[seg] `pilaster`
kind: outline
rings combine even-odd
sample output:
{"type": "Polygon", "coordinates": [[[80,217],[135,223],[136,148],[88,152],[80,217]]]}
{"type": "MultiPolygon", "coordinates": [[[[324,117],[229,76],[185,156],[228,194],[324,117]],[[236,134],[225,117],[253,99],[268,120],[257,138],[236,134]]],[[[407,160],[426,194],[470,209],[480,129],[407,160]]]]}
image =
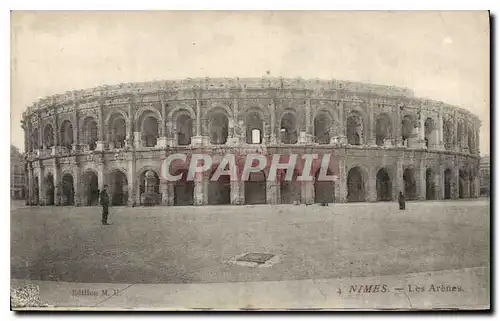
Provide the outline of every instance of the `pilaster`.
{"type": "Polygon", "coordinates": [[[338,203],[342,203],[346,202],[347,198],[347,174],[345,162],[345,156],[338,156],[339,168],[338,177],[338,179],[335,183],[335,202],[338,203]]]}
{"type": "Polygon", "coordinates": [[[418,174],[418,184],[417,184],[419,196],[419,200],[426,200],[426,170],[425,163],[423,159],[421,159],[419,163],[418,174]]]}
{"type": "Polygon", "coordinates": [[[194,205],[200,206],[207,205],[208,203],[208,188],[209,178],[207,174],[205,173],[201,173],[197,175],[195,175],[194,190],[194,205]]]}
{"type": "Polygon", "coordinates": [[[81,178],[81,171],[78,163],[74,163],[73,166],[74,189],[74,205],[78,207],[82,205],[83,199],[82,201],[83,188],[81,178]]]}
{"type": "Polygon", "coordinates": [[[128,169],[127,173],[128,189],[129,193],[128,198],[128,206],[135,206],[139,204],[137,201],[138,197],[137,196],[138,192],[137,185],[136,168],[135,151],[133,151],[127,155],[127,163],[128,169]]]}
{"type": "Polygon", "coordinates": [[[376,173],[374,173],[374,169],[370,169],[370,171],[367,184],[367,201],[370,202],[375,202],[377,199],[376,180],[376,173]]]}
{"type": "Polygon", "coordinates": [[[279,197],[280,187],[278,183],[274,181],[266,181],[266,203],[269,204],[274,205],[279,204],[279,197]]]}
{"type": "Polygon", "coordinates": [[[235,181],[231,181],[230,183],[231,203],[233,205],[243,205],[244,203],[244,182],[240,181],[241,180],[237,180],[235,181]]]}

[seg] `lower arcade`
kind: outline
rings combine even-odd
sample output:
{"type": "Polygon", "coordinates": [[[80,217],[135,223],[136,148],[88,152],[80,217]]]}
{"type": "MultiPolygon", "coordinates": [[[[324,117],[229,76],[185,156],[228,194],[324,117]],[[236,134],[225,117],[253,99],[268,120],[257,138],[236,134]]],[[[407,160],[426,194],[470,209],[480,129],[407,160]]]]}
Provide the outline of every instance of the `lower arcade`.
{"type": "Polygon", "coordinates": [[[177,168],[169,174],[174,175],[182,174],[182,179],[173,182],[162,179],[161,162],[166,156],[165,151],[161,157],[150,151],[118,157],[104,153],[93,153],[79,160],[78,156],[40,160],[30,163],[28,167],[29,194],[28,203],[32,205],[99,206],[99,191],[107,184],[112,206],[152,206],[156,205],[177,206],[199,205],[299,204],[361,202],[380,202],[395,201],[400,191],[409,200],[438,200],[472,198],[479,198],[479,178],[476,168],[477,159],[466,155],[452,155],[422,152],[376,151],[364,149],[356,150],[345,149],[342,154],[336,150],[332,153],[338,160],[337,168],[333,170],[328,169],[328,175],[335,174],[337,178],[334,182],[318,180],[319,170],[313,175],[314,179],[310,181],[300,181],[295,178],[301,174],[294,169],[292,181],[283,179],[284,175],[277,175],[277,179],[268,181],[269,169],[251,173],[246,181],[231,181],[228,175],[222,175],[215,181],[210,179],[214,172],[215,167],[193,180],[187,180],[188,168],[177,168]]]}

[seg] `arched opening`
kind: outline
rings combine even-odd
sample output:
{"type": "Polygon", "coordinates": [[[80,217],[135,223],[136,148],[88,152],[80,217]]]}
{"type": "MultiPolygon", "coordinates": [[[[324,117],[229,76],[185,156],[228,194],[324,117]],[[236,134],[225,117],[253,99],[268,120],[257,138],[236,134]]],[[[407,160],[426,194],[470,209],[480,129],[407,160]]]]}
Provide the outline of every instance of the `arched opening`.
{"type": "Polygon", "coordinates": [[[296,117],[294,113],[288,112],[283,115],[281,119],[280,130],[280,139],[283,144],[295,144],[298,142],[297,125],[296,117]]]}
{"type": "Polygon", "coordinates": [[[110,173],[109,180],[109,192],[111,200],[111,205],[117,206],[126,205],[128,201],[128,183],[127,179],[126,174],[119,170],[115,170],[110,173]]]}
{"type": "Polygon", "coordinates": [[[250,112],[246,117],[246,144],[262,144],[263,134],[263,121],[259,113],[255,112],[250,112]]]}
{"type": "Polygon", "coordinates": [[[330,116],[325,112],[316,115],[314,119],[314,130],[315,142],[319,144],[329,144],[331,139],[330,132],[330,131],[332,124],[332,120],[330,116]]]}
{"type": "Polygon", "coordinates": [[[297,179],[300,175],[298,171],[294,170],[291,180],[286,180],[286,170],[280,169],[282,170],[278,170],[277,175],[280,185],[280,204],[292,204],[295,202],[301,202],[301,186],[297,179]]]}
{"type": "MultiPolygon", "coordinates": [[[[211,178],[208,185],[208,205],[222,205],[231,204],[231,184],[229,175],[222,175],[214,182],[211,178]]],[[[216,170],[216,168],[210,173],[210,179],[216,170]]]]}
{"type": "Polygon", "coordinates": [[[69,149],[71,149],[73,144],[73,128],[72,124],[69,120],[65,120],[61,125],[60,134],[60,140],[61,146],[63,146],[69,149]]]}
{"type": "Polygon", "coordinates": [[[378,172],[376,176],[377,201],[391,201],[392,199],[392,183],[388,173],[386,169],[385,168],[381,168],[378,172]]]}
{"type": "Polygon", "coordinates": [[[408,144],[410,137],[411,137],[413,132],[414,126],[413,118],[409,115],[405,115],[402,120],[401,129],[402,129],[401,134],[402,132],[402,142],[404,146],[408,147],[410,145],[408,144]]]}
{"type": "Polygon", "coordinates": [[[453,148],[453,124],[449,121],[445,121],[443,125],[443,135],[444,145],[445,149],[449,150],[453,148]]]}
{"type": "MultiPolygon", "coordinates": [[[[315,174],[314,189],[314,193],[315,203],[334,203],[335,197],[335,182],[331,181],[323,181],[319,180],[320,170],[322,169],[318,169],[315,174]]],[[[327,171],[327,175],[332,177],[333,173],[328,167],[327,171]]]]}
{"type": "Polygon", "coordinates": [[[452,195],[452,173],[451,169],[446,169],[444,173],[444,199],[451,199],[452,195]]]}
{"type": "Polygon", "coordinates": [[[384,146],[385,144],[385,140],[391,137],[391,122],[389,116],[386,114],[382,114],[377,117],[375,125],[376,143],[376,145],[380,146],[384,146]]]}
{"type": "Polygon", "coordinates": [[[464,171],[460,170],[459,171],[459,192],[458,190],[459,198],[461,199],[465,198],[465,185],[466,175],[464,171]]]}
{"type": "Polygon", "coordinates": [[[95,206],[99,205],[99,191],[98,178],[96,173],[92,171],[87,171],[82,177],[82,181],[84,188],[84,200],[83,204],[90,206],[95,206]]]}
{"type": "Polygon", "coordinates": [[[434,125],[434,122],[432,118],[427,118],[424,123],[425,141],[426,147],[428,148],[435,145],[435,134],[434,134],[436,129],[434,125]]]}
{"type": "Polygon", "coordinates": [[[174,190],[174,205],[179,206],[194,205],[194,182],[191,180],[187,181],[188,169],[179,169],[171,174],[175,176],[182,174],[182,176],[180,180],[174,182],[173,188],[174,190]]]}
{"type": "Polygon", "coordinates": [[[263,171],[250,173],[249,178],[245,183],[244,187],[245,193],[245,204],[266,204],[266,177],[263,171]]]}
{"type": "Polygon", "coordinates": [[[411,200],[416,200],[417,198],[417,189],[414,171],[412,168],[407,168],[403,173],[403,178],[405,191],[404,191],[406,199],[411,200]]]}
{"type": "Polygon", "coordinates": [[[157,205],[161,203],[160,184],[160,180],[158,175],[155,171],[151,170],[146,170],[141,173],[139,180],[140,182],[139,188],[140,196],[140,204],[144,206],[152,206],[157,205]]]}
{"type": "Polygon", "coordinates": [[[347,200],[349,202],[365,202],[365,190],[364,177],[362,171],[359,167],[354,167],[349,170],[347,178],[347,189],[348,187],[347,200]]]}
{"type": "Polygon", "coordinates": [[[363,126],[362,121],[360,117],[356,115],[352,115],[347,118],[347,136],[348,144],[353,145],[361,145],[362,143],[362,136],[363,132],[362,127],[363,126]]]}
{"type": "Polygon", "coordinates": [[[74,205],[74,186],[73,177],[71,174],[67,173],[62,176],[62,198],[61,203],[66,206],[73,205],[74,205]]]}
{"type": "Polygon", "coordinates": [[[435,185],[434,178],[435,180],[434,174],[430,168],[429,167],[426,171],[426,196],[426,200],[434,200],[436,199],[435,194],[435,185]]]}
{"type": "Polygon", "coordinates": [[[213,112],[209,118],[209,127],[210,143],[216,145],[221,145],[227,143],[228,133],[228,127],[229,123],[228,118],[224,113],[218,112],[213,112]]]}
{"type": "Polygon", "coordinates": [[[47,124],[44,129],[44,137],[43,135],[44,148],[51,148],[53,145],[54,147],[54,133],[53,128],[51,124],[47,124]]]}
{"type": "Polygon", "coordinates": [[[180,114],[176,119],[176,124],[177,144],[180,146],[186,146],[191,144],[191,139],[193,135],[193,121],[191,117],[187,114],[180,114]]]}
{"type": "Polygon", "coordinates": [[[97,123],[94,118],[90,117],[88,117],[84,120],[83,131],[83,141],[88,145],[90,150],[95,150],[97,146],[98,136],[98,127],[97,123]]]}
{"type": "Polygon", "coordinates": [[[124,117],[120,113],[115,113],[110,119],[108,124],[109,138],[110,143],[112,143],[112,147],[115,148],[120,149],[125,147],[126,137],[126,121],[124,117]]]}
{"type": "Polygon", "coordinates": [[[45,179],[44,185],[45,191],[46,196],[45,205],[54,205],[55,195],[54,180],[53,176],[50,172],[45,179]]]}
{"type": "Polygon", "coordinates": [[[157,118],[151,115],[145,117],[142,123],[141,133],[142,145],[146,147],[155,147],[157,143],[157,140],[159,136],[159,123],[157,118]]]}

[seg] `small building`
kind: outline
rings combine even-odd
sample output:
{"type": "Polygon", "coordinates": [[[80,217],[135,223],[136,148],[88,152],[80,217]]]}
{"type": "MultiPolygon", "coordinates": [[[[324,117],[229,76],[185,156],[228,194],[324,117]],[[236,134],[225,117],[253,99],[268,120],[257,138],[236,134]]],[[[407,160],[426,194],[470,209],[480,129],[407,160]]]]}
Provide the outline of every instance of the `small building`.
{"type": "Polygon", "coordinates": [[[26,185],[25,176],[26,171],[25,166],[24,157],[22,153],[20,153],[19,149],[12,145],[11,144],[10,169],[10,185],[11,199],[15,199],[19,200],[25,198],[25,183],[26,185]]]}
{"type": "Polygon", "coordinates": [[[491,156],[488,155],[481,157],[480,164],[480,195],[489,197],[490,195],[490,175],[491,171],[490,166],[490,157],[491,156]]]}

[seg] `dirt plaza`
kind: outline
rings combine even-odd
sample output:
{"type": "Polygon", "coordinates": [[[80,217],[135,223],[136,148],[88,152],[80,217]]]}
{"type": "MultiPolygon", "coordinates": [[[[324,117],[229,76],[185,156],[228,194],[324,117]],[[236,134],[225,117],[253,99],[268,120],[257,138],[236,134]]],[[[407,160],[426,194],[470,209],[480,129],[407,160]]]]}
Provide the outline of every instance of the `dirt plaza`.
{"type": "Polygon", "coordinates": [[[345,277],[365,277],[488,266],[490,261],[490,209],[488,200],[465,200],[461,201],[409,202],[405,211],[399,211],[396,202],[376,203],[331,204],[327,207],[315,205],[281,205],[178,207],[110,207],[110,226],[100,226],[100,207],[33,207],[13,206],[11,212],[11,278],[53,281],[107,283],[213,283],[323,279],[345,277]],[[252,265],[232,264],[245,255],[256,262],[252,265]],[[273,260],[273,264],[262,265],[258,263],[259,256],[273,260]]]}

